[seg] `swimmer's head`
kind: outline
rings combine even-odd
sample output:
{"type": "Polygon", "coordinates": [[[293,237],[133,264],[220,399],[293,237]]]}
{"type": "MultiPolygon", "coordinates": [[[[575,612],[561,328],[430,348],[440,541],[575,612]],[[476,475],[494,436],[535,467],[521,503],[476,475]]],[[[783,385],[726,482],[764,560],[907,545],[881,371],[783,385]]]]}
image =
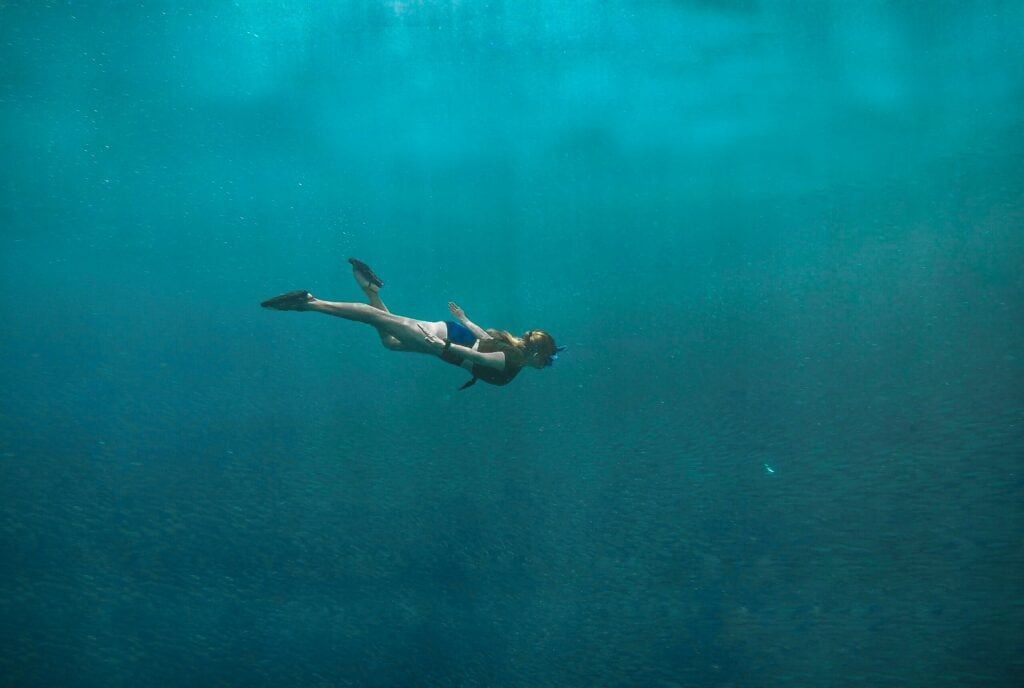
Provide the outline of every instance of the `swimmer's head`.
{"type": "Polygon", "coordinates": [[[525,333],[523,337],[524,349],[529,364],[535,367],[540,368],[553,365],[558,356],[559,352],[565,350],[565,346],[557,346],[553,337],[549,334],[540,330],[532,330],[525,333]]]}

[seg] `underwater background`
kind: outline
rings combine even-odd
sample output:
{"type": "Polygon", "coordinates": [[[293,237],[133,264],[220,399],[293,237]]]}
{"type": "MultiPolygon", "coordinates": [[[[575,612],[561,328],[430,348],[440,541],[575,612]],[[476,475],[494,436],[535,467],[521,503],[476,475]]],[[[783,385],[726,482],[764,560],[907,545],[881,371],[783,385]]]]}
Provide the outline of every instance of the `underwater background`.
{"type": "Polygon", "coordinates": [[[1024,672],[1024,54],[1024,2],[589,2],[359,1],[55,2],[2,0],[0,14],[0,686],[1012,686],[1024,672]],[[552,369],[524,371],[511,385],[455,391],[467,374],[424,356],[386,351],[370,327],[316,314],[263,311],[260,300],[298,288],[330,300],[362,300],[345,259],[364,259],[384,278],[383,300],[399,315],[442,320],[452,299],[483,327],[547,330],[569,348],[552,369]]]}

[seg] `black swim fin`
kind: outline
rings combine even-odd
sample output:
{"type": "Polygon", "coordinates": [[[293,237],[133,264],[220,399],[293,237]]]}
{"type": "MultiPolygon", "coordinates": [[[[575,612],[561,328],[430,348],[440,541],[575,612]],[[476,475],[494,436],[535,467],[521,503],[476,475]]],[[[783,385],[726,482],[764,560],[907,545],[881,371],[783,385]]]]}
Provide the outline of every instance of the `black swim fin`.
{"type": "Polygon", "coordinates": [[[277,296],[262,302],[261,307],[268,308],[279,310],[299,310],[313,297],[310,292],[303,290],[299,290],[277,296]]]}
{"type": "Polygon", "coordinates": [[[379,288],[384,285],[383,281],[378,277],[368,265],[354,258],[349,257],[348,261],[358,273],[364,277],[369,283],[379,288]]]}

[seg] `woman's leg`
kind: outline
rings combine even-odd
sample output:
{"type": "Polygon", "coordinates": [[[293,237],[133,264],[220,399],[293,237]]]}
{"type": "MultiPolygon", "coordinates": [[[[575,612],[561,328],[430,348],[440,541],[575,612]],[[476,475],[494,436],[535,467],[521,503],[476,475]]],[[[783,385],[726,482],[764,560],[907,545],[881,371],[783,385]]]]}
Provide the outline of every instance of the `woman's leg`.
{"type": "MultiPolygon", "coordinates": [[[[368,299],[369,304],[373,307],[386,313],[390,312],[379,296],[379,287],[368,280],[359,270],[355,262],[353,262],[353,275],[355,280],[368,299]]],[[[403,350],[402,342],[397,338],[390,334],[385,330],[378,328],[378,333],[383,344],[387,349],[398,351],[403,350]]]]}
{"type": "Polygon", "coordinates": [[[378,295],[379,285],[371,283],[357,268],[353,260],[353,270],[356,281],[367,297],[369,304],[321,301],[308,292],[301,290],[284,294],[265,301],[260,305],[271,309],[301,311],[310,310],[368,324],[376,328],[385,347],[392,350],[435,354],[434,348],[426,343],[421,327],[442,339],[447,338],[447,326],[445,322],[421,321],[391,314],[378,295]]]}
{"type": "Polygon", "coordinates": [[[425,342],[423,332],[418,328],[421,326],[443,338],[445,334],[446,326],[443,322],[420,321],[386,312],[367,304],[323,301],[312,296],[302,310],[310,310],[354,321],[366,323],[376,328],[383,338],[387,335],[396,341],[397,345],[389,345],[387,340],[384,345],[390,349],[434,354],[434,349],[425,342]]]}

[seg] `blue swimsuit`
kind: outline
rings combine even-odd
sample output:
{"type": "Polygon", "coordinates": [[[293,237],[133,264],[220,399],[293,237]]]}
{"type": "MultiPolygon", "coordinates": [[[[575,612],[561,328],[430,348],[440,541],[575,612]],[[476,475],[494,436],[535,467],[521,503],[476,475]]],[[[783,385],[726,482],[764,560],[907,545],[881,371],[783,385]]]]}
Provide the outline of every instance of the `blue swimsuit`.
{"type": "Polygon", "coordinates": [[[448,339],[454,344],[470,347],[475,343],[477,339],[470,330],[457,321],[445,321],[447,327],[448,339]]]}

